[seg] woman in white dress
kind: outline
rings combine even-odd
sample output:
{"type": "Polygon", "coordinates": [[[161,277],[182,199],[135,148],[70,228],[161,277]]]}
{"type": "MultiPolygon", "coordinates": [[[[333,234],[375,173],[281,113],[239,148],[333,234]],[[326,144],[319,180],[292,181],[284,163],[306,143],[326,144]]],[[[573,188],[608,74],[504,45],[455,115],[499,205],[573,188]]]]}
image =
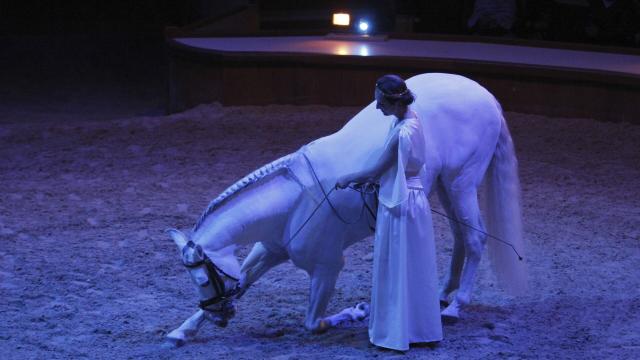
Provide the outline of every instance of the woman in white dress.
{"type": "Polygon", "coordinates": [[[358,183],[380,181],[380,187],[374,247],[373,279],[370,311],[369,332],[370,341],[377,346],[402,351],[408,350],[411,343],[437,342],[443,339],[438,296],[435,248],[429,202],[421,183],[421,172],[424,167],[424,138],[421,124],[410,105],[414,100],[414,96],[400,77],[393,75],[385,75],[376,82],[375,98],[377,108],[387,116],[395,116],[385,143],[385,151],[379,160],[367,171],[338,181],[336,187],[343,188],[353,182],[358,183]]]}

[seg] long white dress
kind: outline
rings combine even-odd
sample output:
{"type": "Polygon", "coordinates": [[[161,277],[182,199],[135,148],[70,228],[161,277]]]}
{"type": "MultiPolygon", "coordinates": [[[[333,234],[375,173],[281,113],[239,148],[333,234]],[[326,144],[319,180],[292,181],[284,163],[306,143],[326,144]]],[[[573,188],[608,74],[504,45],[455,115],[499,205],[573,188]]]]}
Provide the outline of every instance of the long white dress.
{"type": "Polygon", "coordinates": [[[403,351],[408,350],[410,343],[442,341],[442,333],[437,284],[437,272],[434,240],[430,207],[420,181],[420,173],[424,166],[424,138],[420,122],[413,117],[394,122],[387,138],[387,144],[391,143],[395,136],[399,139],[397,149],[398,155],[397,162],[381,176],[379,201],[374,248],[373,279],[369,328],[370,342],[378,346],[403,351]]]}

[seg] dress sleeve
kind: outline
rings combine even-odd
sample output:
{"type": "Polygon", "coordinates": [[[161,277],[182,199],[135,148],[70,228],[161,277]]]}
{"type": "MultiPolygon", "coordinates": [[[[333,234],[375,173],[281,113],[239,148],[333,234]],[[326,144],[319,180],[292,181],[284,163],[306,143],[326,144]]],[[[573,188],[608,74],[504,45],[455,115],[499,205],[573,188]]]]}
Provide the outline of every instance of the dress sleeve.
{"type": "Polygon", "coordinates": [[[394,142],[394,137],[397,137],[397,161],[380,177],[380,186],[379,201],[388,208],[392,208],[407,200],[409,194],[405,172],[411,149],[411,134],[409,128],[401,125],[391,131],[384,146],[390,151],[394,149],[388,145],[394,142]]]}

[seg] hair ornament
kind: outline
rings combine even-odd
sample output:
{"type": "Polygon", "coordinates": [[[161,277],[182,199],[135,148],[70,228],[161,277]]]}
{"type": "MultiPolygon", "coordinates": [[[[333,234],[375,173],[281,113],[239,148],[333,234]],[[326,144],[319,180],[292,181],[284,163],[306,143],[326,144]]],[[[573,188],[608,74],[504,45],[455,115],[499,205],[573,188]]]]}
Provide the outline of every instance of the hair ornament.
{"type": "Polygon", "coordinates": [[[399,93],[388,93],[386,92],[381,88],[379,83],[376,83],[376,88],[377,88],[382,92],[385,97],[392,98],[400,98],[405,95],[409,92],[409,89],[407,88],[403,89],[405,90],[399,93]]]}

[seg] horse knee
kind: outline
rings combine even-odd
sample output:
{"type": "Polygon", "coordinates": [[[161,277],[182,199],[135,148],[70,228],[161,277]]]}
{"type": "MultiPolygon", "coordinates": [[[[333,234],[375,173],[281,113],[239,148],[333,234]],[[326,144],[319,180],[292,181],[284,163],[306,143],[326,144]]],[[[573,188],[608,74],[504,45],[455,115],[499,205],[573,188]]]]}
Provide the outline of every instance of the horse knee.
{"type": "Polygon", "coordinates": [[[458,292],[455,298],[456,300],[460,306],[464,306],[468,305],[471,301],[471,295],[465,292],[458,292]]]}
{"type": "Polygon", "coordinates": [[[330,325],[326,320],[322,319],[308,319],[305,323],[305,327],[306,329],[314,334],[320,334],[326,332],[330,327],[330,325]]]}

